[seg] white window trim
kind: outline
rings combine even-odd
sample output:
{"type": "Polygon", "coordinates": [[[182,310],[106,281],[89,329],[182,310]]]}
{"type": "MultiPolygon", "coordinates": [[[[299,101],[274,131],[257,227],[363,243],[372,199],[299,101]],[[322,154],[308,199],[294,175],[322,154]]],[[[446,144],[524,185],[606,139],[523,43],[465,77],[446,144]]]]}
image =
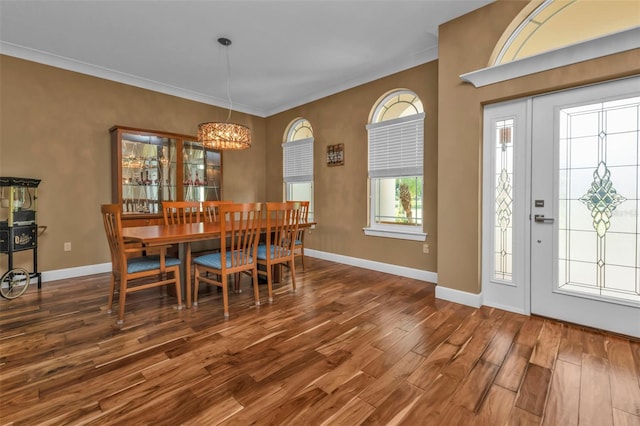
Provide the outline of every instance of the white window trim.
{"type": "Polygon", "coordinates": [[[459,75],[461,79],[472,84],[476,87],[480,87],[513,79],[519,77],[569,65],[584,61],[630,50],[640,48],[640,26],[630,29],[543,53],[502,64],[459,75]]]}
{"type": "MultiPolygon", "coordinates": [[[[421,225],[403,225],[381,224],[376,224],[374,216],[374,199],[370,191],[369,226],[363,229],[365,236],[371,236],[400,239],[416,241],[426,241],[427,233],[423,232],[421,225]]],[[[387,126],[394,126],[406,123],[416,122],[420,120],[424,121],[425,113],[421,112],[413,115],[399,118],[366,125],[366,129],[369,130],[387,126]]],[[[413,170],[412,172],[418,171],[422,177],[424,186],[424,174],[423,170],[413,170]]],[[[385,174],[376,173],[374,177],[385,177],[385,174]]],[[[402,177],[402,174],[397,176],[387,176],[390,177],[402,177]]],[[[369,179],[372,178],[370,173],[369,179]]]]}
{"type": "Polygon", "coordinates": [[[396,228],[392,229],[391,228],[392,225],[388,225],[389,228],[376,227],[376,228],[365,227],[363,230],[366,236],[382,237],[400,239],[416,241],[426,241],[428,233],[421,232],[409,231],[396,228]]]}

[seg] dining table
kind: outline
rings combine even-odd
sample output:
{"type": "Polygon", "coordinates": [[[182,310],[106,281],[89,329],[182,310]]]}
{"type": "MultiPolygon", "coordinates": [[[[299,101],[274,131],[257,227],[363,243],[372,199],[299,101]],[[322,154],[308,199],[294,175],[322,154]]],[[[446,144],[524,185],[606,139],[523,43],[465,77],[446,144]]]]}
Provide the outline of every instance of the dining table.
{"type": "MultiPolygon", "coordinates": [[[[216,222],[207,222],[161,225],[150,225],[126,227],[123,228],[123,236],[125,240],[137,242],[151,248],[155,246],[178,244],[178,255],[182,263],[181,268],[181,281],[182,293],[186,300],[186,305],[189,309],[192,304],[191,263],[191,243],[199,241],[214,240],[220,240],[222,227],[220,221],[216,222]]],[[[299,227],[303,227],[308,228],[316,224],[315,222],[300,222],[299,227]]]]}

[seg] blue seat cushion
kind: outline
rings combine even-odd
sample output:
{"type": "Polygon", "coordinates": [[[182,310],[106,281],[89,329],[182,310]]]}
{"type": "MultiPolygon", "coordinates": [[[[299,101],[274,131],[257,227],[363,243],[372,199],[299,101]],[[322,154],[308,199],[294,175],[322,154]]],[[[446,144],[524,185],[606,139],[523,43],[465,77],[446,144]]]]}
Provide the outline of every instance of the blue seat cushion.
{"type": "MultiPolygon", "coordinates": [[[[258,247],[257,254],[257,258],[260,260],[267,260],[267,249],[266,245],[259,245],[258,247]]],[[[272,244],[270,247],[270,259],[274,259],[275,252],[274,247],[272,244]]],[[[285,256],[289,255],[289,252],[286,252],[285,256]]]]}
{"type": "Polygon", "coordinates": [[[301,240],[296,239],[295,241],[295,245],[298,246],[303,244],[301,240]]]}
{"type": "MultiPolygon", "coordinates": [[[[134,273],[152,270],[160,268],[160,255],[151,255],[142,257],[127,259],[127,273],[134,273]]],[[[166,267],[180,265],[180,260],[172,257],[167,256],[165,259],[165,263],[166,267]]]]}
{"type": "MultiPolygon", "coordinates": [[[[222,267],[221,253],[213,253],[198,257],[194,259],[194,263],[207,267],[220,270],[222,267]]],[[[232,268],[231,259],[232,252],[228,251],[226,258],[226,268],[232,268]]],[[[248,258],[248,264],[253,263],[253,259],[251,255],[248,258]]]]}

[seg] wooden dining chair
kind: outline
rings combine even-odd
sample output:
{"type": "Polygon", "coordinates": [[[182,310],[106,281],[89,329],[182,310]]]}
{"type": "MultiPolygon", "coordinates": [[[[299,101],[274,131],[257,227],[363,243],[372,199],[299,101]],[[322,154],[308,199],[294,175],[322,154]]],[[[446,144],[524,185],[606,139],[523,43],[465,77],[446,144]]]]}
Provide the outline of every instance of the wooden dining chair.
{"type": "Polygon", "coordinates": [[[252,276],[255,304],[260,306],[256,257],[261,230],[262,212],[260,203],[250,203],[238,204],[228,203],[219,205],[221,233],[220,238],[221,250],[217,253],[212,253],[194,258],[195,271],[194,306],[198,305],[198,295],[200,282],[221,287],[223,294],[223,309],[225,318],[229,316],[228,303],[228,276],[232,274],[248,273],[252,276]]]}
{"type": "Polygon", "coordinates": [[[203,222],[217,222],[219,219],[219,206],[223,204],[228,204],[233,203],[233,201],[227,200],[217,200],[215,201],[204,201],[200,204],[202,204],[202,214],[203,222]]]}
{"type": "Polygon", "coordinates": [[[173,224],[194,223],[200,222],[200,202],[196,201],[162,201],[162,208],[165,225],[173,224]]]}
{"type": "Polygon", "coordinates": [[[182,308],[180,276],[180,260],[166,255],[167,246],[154,246],[154,255],[145,255],[146,248],[138,244],[126,243],[123,237],[121,219],[122,206],[117,204],[108,204],[101,207],[105,231],[111,253],[112,267],[107,312],[112,313],[112,306],[116,288],[116,282],[119,282],[119,299],[118,324],[122,324],[124,319],[126,295],[130,293],[154,287],[175,285],[176,294],[178,303],[178,309],[182,308]],[[153,281],[149,278],[158,278],[153,281]]]}
{"type": "Polygon", "coordinates": [[[266,275],[268,290],[268,299],[270,303],[273,301],[272,288],[272,281],[273,267],[277,265],[284,265],[289,268],[291,277],[293,292],[296,288],[295,278],[294,249],[295,238],[298,228],[300,216],[300,204],[292,202],[278,203],[280,202],[266,202],[266,244],[259,245],[257,253],[258,265],[264,265],[264,270],[258,268],[258,274],[266,275]]]}
{"type": "MultiPolygon", "coordinates": [[[[303,273],[305,271],[304,254],[304,242],[305,232],[306,228],[302,227],[298,227],[294,244],[294,256],[302,258],[301,259],[303,273]]],[[[310,201],[292,201],[300,204],[300,222],[305,224],[308,220],[308,216],[310,201]]]]}

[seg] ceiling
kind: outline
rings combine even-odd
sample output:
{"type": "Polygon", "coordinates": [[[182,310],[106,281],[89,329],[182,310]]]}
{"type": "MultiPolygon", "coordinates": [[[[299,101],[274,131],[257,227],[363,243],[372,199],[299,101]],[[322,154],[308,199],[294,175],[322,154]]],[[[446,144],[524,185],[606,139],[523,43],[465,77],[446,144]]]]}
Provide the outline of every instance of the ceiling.
{"type": "Polygon", "coordinates": [[[101,0],[0,0],[0,53],[104,78],[234,110],[265,117],[432,60],[437,57],[438,28],[440,24],[488,4],[492,0],[358,0],[354,1],[324,0],[271,1],[157,0],[117,1],[101,0]],[[221,36],[232,40],[232,46],[223,47],[216,41],[221,36]]]}

